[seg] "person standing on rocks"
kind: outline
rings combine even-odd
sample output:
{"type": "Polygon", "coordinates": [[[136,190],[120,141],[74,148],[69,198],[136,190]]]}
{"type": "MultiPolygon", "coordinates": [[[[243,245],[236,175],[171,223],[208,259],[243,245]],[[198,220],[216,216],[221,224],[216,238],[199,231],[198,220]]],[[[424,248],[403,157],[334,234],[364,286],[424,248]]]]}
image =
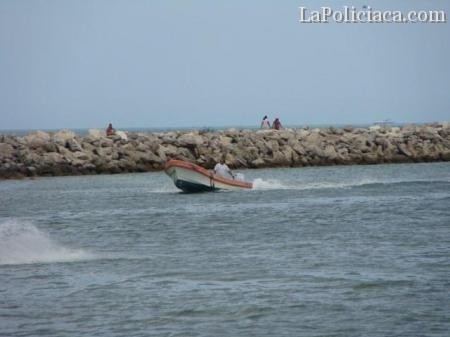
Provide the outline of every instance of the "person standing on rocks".
{"type": "Polygon", "coordinates": [[[116,134],[116,130],[113,127],[111,123],[110,122],[106,130],[106,134],[107,136],[111,136],[116,134]]]}
{"type": "Polygon", "coordinates": [[[281,123],[279,119],[280,118],[276,118],[273,122],[272,127],[274,128],[272,129],[279,130],[283,127],[282,126],[281,123]]]}
{"type": "Polygon", "coordinates": [[[270,129],[271,126],[267,116],[266,114],[263,119],[261,123],[261,129],[270,129]]]}

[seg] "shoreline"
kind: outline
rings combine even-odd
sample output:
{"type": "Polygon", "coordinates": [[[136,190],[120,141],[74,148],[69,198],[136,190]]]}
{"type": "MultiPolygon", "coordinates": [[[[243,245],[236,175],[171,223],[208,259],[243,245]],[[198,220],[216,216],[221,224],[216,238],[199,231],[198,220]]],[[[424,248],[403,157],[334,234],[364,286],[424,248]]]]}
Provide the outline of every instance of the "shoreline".
{"type": "Polygon", "coordinates": [[[232,129],[222,130],[201,130],[154,132],[123,132],[113,136],[106,137],[104,130],[90,129],[87,134],[81,136],[70,130],[65,129],[55,132],[37,131],[24,136],[0,134],[0,179],[19,179],[25,177],[106,174],[159,171],[164,169],[165,162],[169,159],[178,159],[192,162],[208,169],[212,168],[222,155],[226,155],[226,162],[232,169],[253,168],[318,166],[450,161],[450,122],[420,125],[407,125],[399,127],[376,125],[365,128],[357,127],[298,128],[278,130],[232,129]]]}

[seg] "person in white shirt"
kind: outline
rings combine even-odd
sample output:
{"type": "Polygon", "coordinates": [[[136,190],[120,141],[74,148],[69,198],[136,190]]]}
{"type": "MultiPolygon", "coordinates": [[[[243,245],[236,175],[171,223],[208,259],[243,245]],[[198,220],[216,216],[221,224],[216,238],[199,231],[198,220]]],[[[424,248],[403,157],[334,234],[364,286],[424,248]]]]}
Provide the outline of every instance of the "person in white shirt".
{"type": "Polygon", "coordinates": [[[225,163],[224,159],[221,159],[220,162],[217,163],[214,168],[214,173],[218,175],[222,176],[226,178],[230,178],[234,179],[235,177],[231,170],[230,169],[225,163]]]}
{"type": "Polygon", "coordinates": [[[261,123],[261,128],[264,129],[270,129],[271,126],[269,121],[267,115],[265,115],[261,123]]]}

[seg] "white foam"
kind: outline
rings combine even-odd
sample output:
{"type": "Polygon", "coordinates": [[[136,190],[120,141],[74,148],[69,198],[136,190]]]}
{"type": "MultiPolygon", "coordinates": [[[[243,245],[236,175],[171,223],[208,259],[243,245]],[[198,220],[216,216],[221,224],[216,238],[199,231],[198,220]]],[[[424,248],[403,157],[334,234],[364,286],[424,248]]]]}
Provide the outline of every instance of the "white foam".
{"type": "Polygon", "coordinates": [[[357,181],[339,182],[329,182],[325,181],[317,182],[312,182],[304,184],[297,186],[294,187],[297,189],[329,189],[348,188],[362,186],[376,183],[378,182],[370,179],[362,179],[357,181]]]}
{"type": "Polygon", "coordinates": [[[164,184],[164,185],[154,189],[150,190],[150,192],[155,193],[162,193],[160,194],[168,193],[172,194],[175,192],[179,192],[181,191],[177,188],[175,186],[172,182],[171,184],[164,184]]]}
{"type": "Polygon", "coordinates": [[[51,239],[48,234],[40,230],[32,224],[27,222],[13,219],[0,222],[0,265],[13,264],[45,263],[60,262],[67,262],[94,259],[94,255],[82,249],[73,249],[64,247],[51,239]]]}
{"type": "Polygon", "coordinates": [[[342,189],[365,186],[376,184],[394,184],[398,183],[437,182],[449,182],[449,179],[438,179],[440,180],[432,179],[403,179],[383,178],[376,179],[364,177],[359,179],[352,180],[336,181],[301,181],[297,180],[291,181],[283,181],[275,179],[268,179],[256,178],[253,182],[253,190],[308,190],[331,189],[342,189]]]}
{"type": "Polygon", "coordinates": [[[301,182],[297,181],[285,182],[279,181],[281,180],[271,179],[266,180],[264,179],[258,178],[253,181],[253,189],[256,190],[300,190],[323,189],[344,188],[348,188],[357,186],[361,186],[369,184],[376,183],[376,181],[364,179],[358,181],[350,182],[328,182],[324,181],[312,182],[301,182]]]}
{"type": "Polygon", "coordinates": [[[274,179],[265,180],[260,178],[258,178],[253,181],[253,189],[258,190],[264,190],[285,189],[289,189],[289,186],[285,185],[278,180],[274,179]]]}

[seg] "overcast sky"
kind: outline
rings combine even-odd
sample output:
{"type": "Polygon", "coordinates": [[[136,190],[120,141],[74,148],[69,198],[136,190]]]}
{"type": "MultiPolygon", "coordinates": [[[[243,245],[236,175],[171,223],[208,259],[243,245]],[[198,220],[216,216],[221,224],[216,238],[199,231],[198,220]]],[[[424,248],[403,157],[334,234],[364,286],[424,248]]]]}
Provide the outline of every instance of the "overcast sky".
{"type": "Polygon", "coordinates": [[[138,127],[208,127],[257,125],[266,113],[272,121],[277,116],[286,125],[325,124],[358,124],[390,119],[395,122],[426,122],[450,120],[450,24],[303,24],[299,22],[299,6],[307,7],[310,12],[326,5],[340,11],[344,5],[360,8],[365,4],[379,10],[443,10],[450,16],[450,0],[374,0],[370,1],[264,0],[90,0],[0,0],[0,129],[104,128],[109,121],[117,128],[138,127]]]}

